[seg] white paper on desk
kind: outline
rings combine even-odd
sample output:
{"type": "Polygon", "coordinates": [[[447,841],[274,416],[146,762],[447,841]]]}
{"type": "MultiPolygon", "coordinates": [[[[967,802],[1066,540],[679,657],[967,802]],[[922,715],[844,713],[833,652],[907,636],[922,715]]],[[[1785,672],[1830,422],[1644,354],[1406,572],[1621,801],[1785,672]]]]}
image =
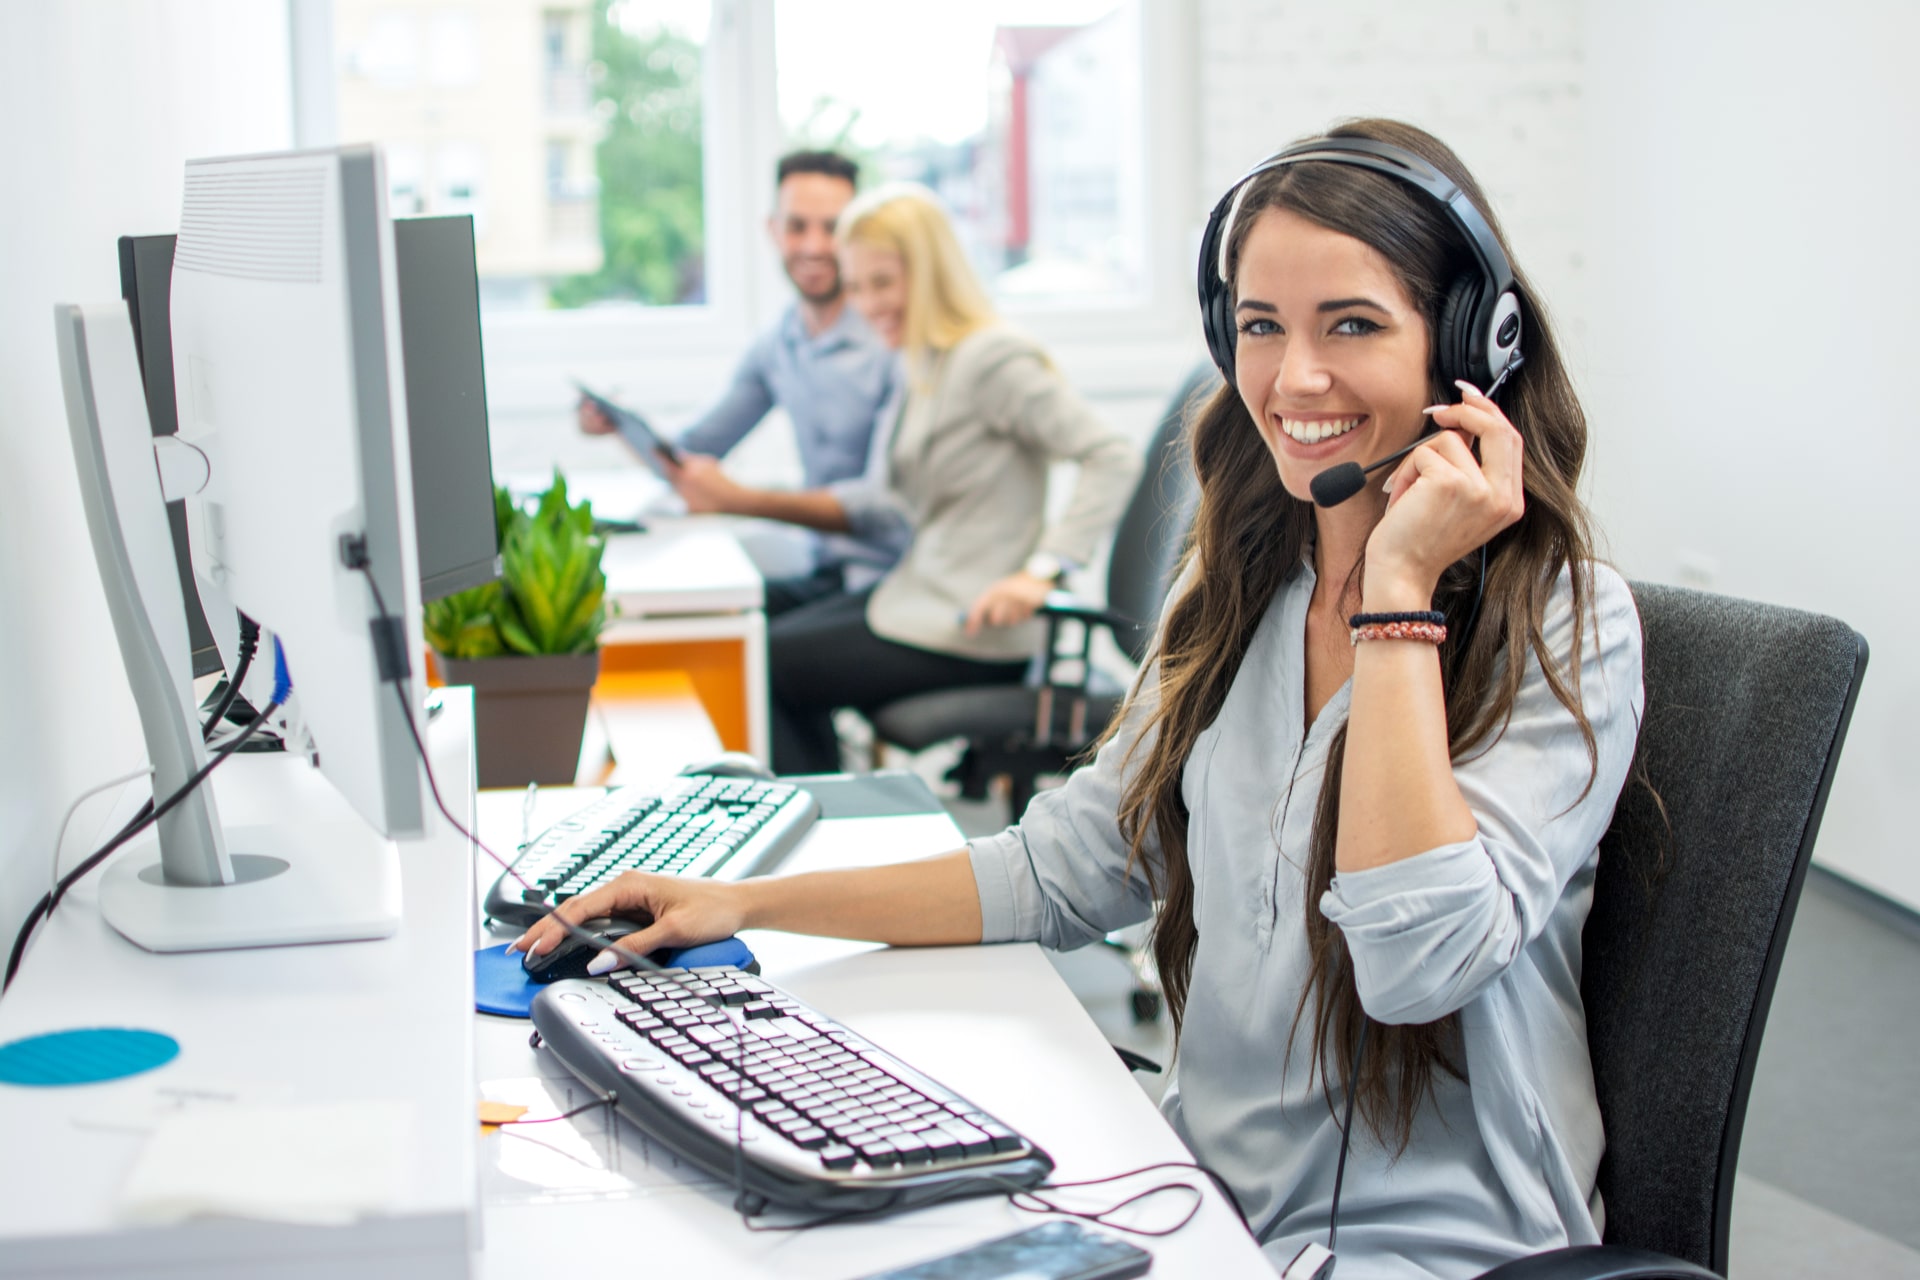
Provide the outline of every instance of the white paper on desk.
{"type": "Polygon", "coordinates": [[[170,1079],[159,1082],[133,1081],[122,1091],[102,1097],[85,1111],[74,1115],[71,1122],[78,1128],[149,1133],[174,1116],[201,1109],[292,1102],[296,1093],[291,1085],[199,1079],[170,1079]]]}
{"type": "Polygon", "coordinates": [[[415,1117],[412,1103],[387,1099],[269,1106],[245,1105],[189,1110],[165,1119],[148,1140],[121,1196],[120,1215],[129,1222],[162,1226],[205,1214],[318,1225],[338,1225],[393,1207],[403,1186],[402,1174],[412,1148],[415,1117]]]}

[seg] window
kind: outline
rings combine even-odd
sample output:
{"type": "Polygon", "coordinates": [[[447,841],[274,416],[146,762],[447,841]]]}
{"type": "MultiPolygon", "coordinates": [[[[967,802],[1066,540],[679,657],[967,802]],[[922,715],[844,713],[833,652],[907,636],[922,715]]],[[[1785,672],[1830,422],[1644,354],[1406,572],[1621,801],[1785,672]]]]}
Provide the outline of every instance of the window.
{"type": "Polygon", "coordinates": [[[472,9],[463,7],[430,10],[427,31],[427,80],[430,85],[447,87],[472,85],[481,78],[478,19],[472,9]]]}
{"type": "Polygon", "coordinates": [[[417,44],[417,16],[410,10],[383,6],[365,6],[351,40],[339,42],[344,54],[344,70],[349,81],[364,81],[383,90],[410,89],[416,78],[417,44]]]}
{"type": "Polygon", "coordinates": [[[871,0],[784,0],[776,33],[781,122],[794,144],[830,146],[853,154],[873,180],[914,180],[942,196],[973,262],[1001,298],[1087,305],[1140,295],[1147,281],[1141,78],[1142,42],[1138,0],[992,0],[937,9],[871,0]],[[901,56],[869,57],[861,51],[889,48],[901,56]]]}
{"type": "MultiPolygon", "coordinates": [[[[565,159],[550,199],[597,204],[602,254],[596,268],[553,280],[549,295],[551,306],[570,307],[618,302],[664,305],[705,302],[705,225],[702,55],[711,14],[706,0],[629,0],[610,4],[601,0],[547,68],[549,118],[555,125],[577,113],[583,126],[570,135],[594,148],[594,174],[574,174],[565,159]]],[[[549,175],[553,174],[554,143],[549,144],[549,175]]],[[[549,13],[549,57],[554,47],[549,13]]]]}
{"type": "Polygon", "coordinates": [[[419,146],[406,143],[396,143],[385,148],[391,213],[396,217],[417,215],[425,211],[427,201],[423,154],[419,146]]]}
{"type": "Polygon", "coordinates": [[[333,0],[338,137],[379,140],[387,150],[395,212],[474,213],[483,296],[490,314],[626,304],[698,304],[706,299],[703,58],[714,0],[489,0],[484,4],[397,4],[389,0],[333,0]],[[420,154],[431,156],[431,174],[421,175],[420,154]]]}
{"type": "Polygon", "coordinates": [[[1192,82],[1193,0],[983,0],[943,7],[864,0],[294,0],[296,92],[321,104],[300,117],[302,146],[371,139],[385,145],[395,212],[431,214],[466,208],[483,220],[478,248],[491,406],[547,424],[568,404],[572,377],[616,388],[669,426],[694,414],[717,393],[751,335],[786,306],[791,294],[763,235],[777,155],[796,144],[840,145],[865,163],[868,181],[907,177],[935,187],[950,204],[976,262],[1016,320],[1042,339],[1091,394],[1131,385],[1157,399],[1192,359],[1191,242],[1200,221],[1192,82]]]}

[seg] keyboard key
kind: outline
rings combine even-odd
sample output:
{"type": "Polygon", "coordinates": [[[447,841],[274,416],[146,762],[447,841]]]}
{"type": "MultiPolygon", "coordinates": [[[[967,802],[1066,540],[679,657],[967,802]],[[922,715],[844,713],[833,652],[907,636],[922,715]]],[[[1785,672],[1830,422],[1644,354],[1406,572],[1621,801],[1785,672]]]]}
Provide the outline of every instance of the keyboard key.
{"type": "Polygon", "coordinates": [[[889,1140],[900,1153],[904,1164],[910,1166],[927,1164],[933,1160],[933,1155],[926,1141],[913,1134],[892,1135],[889,1140]]]}
{"type": "Polygon", "coordinates": [[[940,1128],[960,1142],[964,1156],[972,1158],[994,1154],[993,1140],[985,1132],[966,1122],[954,1120],[942,1123],[940,1128]]]}
{"type": "Polygon", "coordinates": [[[996,1121],[989,1120],[985,1124],[978,1126],[991,1139],[995,1153],[1002,1153],[1019,1149],[1024,1143],[1020,1136],[1008,1127],[996,1121]]]}
{"type": "Polygon", "coordinates": [[[964,1154],[964,1144],[959,1138],[941,1128],[933,1127],[919,1134],[935,1161],[961,1158],[964,1154]]]}
{"type": "Polygon", "coordinates": [[[877,1169],[894,1166],[902,1163],[899,1151],[884,1138],[876,1139],[862,1139],[854,1148],[864,1160],[877,1169]]]}

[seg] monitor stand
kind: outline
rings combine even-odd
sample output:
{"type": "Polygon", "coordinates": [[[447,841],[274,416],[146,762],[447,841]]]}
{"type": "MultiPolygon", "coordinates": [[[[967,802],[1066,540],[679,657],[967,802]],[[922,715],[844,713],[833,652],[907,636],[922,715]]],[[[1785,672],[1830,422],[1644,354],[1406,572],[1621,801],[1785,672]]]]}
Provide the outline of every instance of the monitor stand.
{"type": "MultiPolygon", "coordinates": [[[[141,721],[157,799],[172,795],[209,760],[195,716],[187,625],[164,503],[202,488],[207,479],[206,457],[172,437],[151,435],[127,309],[116,303],[96,307],[57,306],[55,318],[64,392],[82,497],[112,621],[141,721]]],[[[397,931],[401,907],[397,852],[362,821],[310,822],[297,813],[271,826],[222,830],[212,788],[203,783],[109,866],[99,896],[106,921],[136,944],[153,951],[198,951],[379,938],[397,931]],[[229,853],[229,840],[247,852],[229,853]]],[[[304,769],[296,758],[280,763],[304,769]]]]}

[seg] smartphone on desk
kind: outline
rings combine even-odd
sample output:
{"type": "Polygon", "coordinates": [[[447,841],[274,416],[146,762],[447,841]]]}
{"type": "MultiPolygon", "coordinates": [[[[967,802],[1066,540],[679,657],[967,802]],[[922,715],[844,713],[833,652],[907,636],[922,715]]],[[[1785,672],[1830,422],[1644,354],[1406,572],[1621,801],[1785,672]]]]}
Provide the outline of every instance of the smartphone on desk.
{"type": "Polygon", "coordinates": [[[1056,1221],[917,1264],[868,1276],[862,1280],[1101,1280],[1121,1280],[1146,1274],[1151,1266],[1151,1254],[1137,1246],[1070,1221],[1056,1221]]]}
{"type": "Polygon", "coordinates": [[[675,445],[657,433],[643,417],[634,411],[618,405],[588,388],[576,379],[574,383],[583,399],[590,403],[619,430],[621,434],[642,447],[642,452],[651,468],[659,474],[660,470],[654,459],[655,453],[676,467],[681,464],[681,453],[675,445]]]}

